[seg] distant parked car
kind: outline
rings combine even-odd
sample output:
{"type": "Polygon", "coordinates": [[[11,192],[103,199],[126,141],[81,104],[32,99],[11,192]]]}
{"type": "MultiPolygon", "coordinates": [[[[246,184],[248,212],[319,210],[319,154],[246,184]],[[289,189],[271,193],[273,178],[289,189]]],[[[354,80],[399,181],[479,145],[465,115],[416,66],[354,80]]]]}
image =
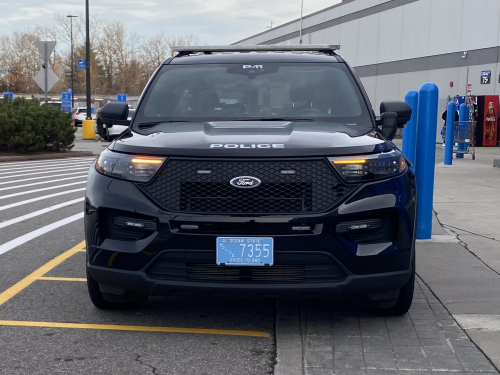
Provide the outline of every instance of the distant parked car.
{"type": "MultiPolygon", "coordinates": [[[[101,136],[104,140],[108,141],[112,141],[115,137],[119,135],[129,127],[125,125],[117,125],[115,124],[102,126],[102,123],[99,127],[99,113],[98,113],[94,122],[94,130],[95,134],[101,136]]],[[[128,121],[132,121],[131,120],[135,112],[135,109],[130,109],[129,105],[128,121]]]]}
{"type": "Polygon", "coordinates": [[[40,104],[41,105],[48,105],[62,109],[62,102],[60,101],[48,101],[46,104],[45,101],[41,101],[40,104]]]}
{"type": "MultiPolygon", "coordinates": [[[[75,119],[75,126],[82,126],[82,121],[86,119],[87,115],[87,108],[85,107],[77,107],[72,110],[74,121],[75,119]]],[[[91,119],[95,119],[95,115],[91,115],[91,119]]]]}

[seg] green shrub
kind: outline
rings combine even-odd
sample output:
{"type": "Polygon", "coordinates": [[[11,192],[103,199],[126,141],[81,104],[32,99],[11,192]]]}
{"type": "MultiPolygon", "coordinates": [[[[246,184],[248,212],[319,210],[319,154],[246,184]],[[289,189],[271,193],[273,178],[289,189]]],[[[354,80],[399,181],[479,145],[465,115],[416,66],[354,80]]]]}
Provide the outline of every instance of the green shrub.
{"type": "Polygon", "coordinates": [[[75,136],[75,129],[73,129],[71,115],[64,112],[59,108],[48,105],[40,105],[39,101],[33,100],[30,101],[23,98],[17,98],[13,101],[5,100],[0,101],[0,150],[15,151],[62,151],[72,149],[75,136]]]}

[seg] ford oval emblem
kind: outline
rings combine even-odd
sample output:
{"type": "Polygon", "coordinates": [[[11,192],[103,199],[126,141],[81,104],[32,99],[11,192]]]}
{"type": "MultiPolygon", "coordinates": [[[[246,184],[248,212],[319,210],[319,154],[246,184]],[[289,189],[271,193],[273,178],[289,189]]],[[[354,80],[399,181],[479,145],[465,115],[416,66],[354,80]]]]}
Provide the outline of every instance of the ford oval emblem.
{"type": "Polygon", "coordinates": [[[231,180],[230,183],[233,186],[237,188],[247,189],[254,188],[260,185],[261,184],[261,180],[255,177],[249,176],[239,176],[241,177],[236,177],[231,180]]]}

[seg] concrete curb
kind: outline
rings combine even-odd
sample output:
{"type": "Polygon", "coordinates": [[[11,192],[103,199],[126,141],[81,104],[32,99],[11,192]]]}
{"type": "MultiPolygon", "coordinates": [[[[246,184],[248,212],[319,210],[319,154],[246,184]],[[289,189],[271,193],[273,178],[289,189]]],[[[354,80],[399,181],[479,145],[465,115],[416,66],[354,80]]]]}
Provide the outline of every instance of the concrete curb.
{"type": "Polygon", "coordinates": [[[304,375],[303,365],[304,361],[303,354],[303,348],[300,316],[299,301],[278,301],[276,323],[276,352],[277,350],[276,365],[274,371],[274,375],[304,375]]]}
{"type": "Polygon", "coordinates": [[[68,158],[75,157],[96,156],[91,153],[93,152],[83,151],[76,151],[68,153],[54,153],[26,155],[10,156],[0,156],[0,163],[3,162],[19,161],[30,160],[49,159],[68,158]]]}

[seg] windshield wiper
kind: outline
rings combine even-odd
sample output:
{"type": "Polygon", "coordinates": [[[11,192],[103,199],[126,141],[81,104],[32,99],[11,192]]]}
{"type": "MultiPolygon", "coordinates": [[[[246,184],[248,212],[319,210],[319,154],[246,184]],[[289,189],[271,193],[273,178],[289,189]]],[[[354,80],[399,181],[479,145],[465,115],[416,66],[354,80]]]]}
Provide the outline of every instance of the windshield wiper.
{"type": "Polygon", "coordinates": [[[140,123],[138,126],[139,129],[144,129],[154,127],[160,124],[167,123],[186,122],[192,122],[188,120],[165,120],[163,121],[152,122],[140,123]]]}
{"type": "Polygon", "coordinates": [[[303,122],[311,122],[315,121],[314,119],[310,118],[302,118],[282,117],[262,117],[260,118],[248,118],[240,120],[234,120],[237,121],[283,121],[298,122],[302,121],[303,122]]]}

